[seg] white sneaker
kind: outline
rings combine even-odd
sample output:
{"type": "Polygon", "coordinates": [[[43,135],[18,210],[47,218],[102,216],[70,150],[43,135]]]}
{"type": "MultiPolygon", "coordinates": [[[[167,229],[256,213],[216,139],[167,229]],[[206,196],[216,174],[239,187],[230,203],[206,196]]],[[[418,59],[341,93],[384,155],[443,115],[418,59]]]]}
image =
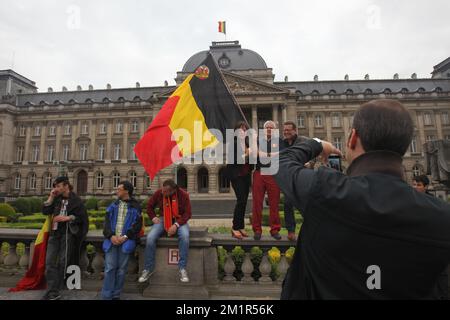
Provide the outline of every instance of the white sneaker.
{"type": "Polygon", "coordinates": [[[189,280],[188,274],[186,270],[186,269],[182,268],[184,269],[180,269],[179,274],[180,272],[180,281],[185,283],[190,281],[189,280]]]}
{"type": "Polygon", "coordinates": [[[143,283],[148,281],[151,276],[154,272],[154,271],[151,272],[147,270],[144,270],[142,273],[141,277],[138,280],[139,283],[143,283]]]}

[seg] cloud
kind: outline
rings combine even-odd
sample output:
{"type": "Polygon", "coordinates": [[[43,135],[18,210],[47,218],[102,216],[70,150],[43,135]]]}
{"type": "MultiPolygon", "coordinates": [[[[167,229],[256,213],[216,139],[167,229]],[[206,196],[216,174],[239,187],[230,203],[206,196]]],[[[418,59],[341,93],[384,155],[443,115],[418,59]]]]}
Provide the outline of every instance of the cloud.
{"type": "Polygon", "coordinates": [[[399,73],[401,77],[408,77],[415,71],[419,77],[428,77],[433,66],[450,55],[450,43],[446,40],[450,32],[450,25],[446,23],[450,5],[447,0],[437,0],[427,3],[422,1],[352,0],[310,2],[306,1],[236,1],[148,1],[138,0],[126,1],[49,1],[3,0],[3,6],[10,9],[0,11],[0,69],[10,69],[14,55],[14,70],[35,81],[42,92],[49,86],[59,89],[64,85],[73,90],[79,83],[84,89],[91,83],[96,88],[105,88],[108,82],[114,87],[131,87],[138,81],[143,86],[163,85],[165,79],[174,84],[173,79],[189,57],[199,51],[208,49],[212,41],[224,40],[224,35],[217,33],[217,20],[227,20],[227,40],[240,40],[243,47],[257,51],[273,70],[278,81],[288,75],[290,80],[311,80],[316,73],[320,79],[342,79],[346,73],[352,78],[363,78],[367,72],[373,78],[391,78],[394,73],[399,73]]]}

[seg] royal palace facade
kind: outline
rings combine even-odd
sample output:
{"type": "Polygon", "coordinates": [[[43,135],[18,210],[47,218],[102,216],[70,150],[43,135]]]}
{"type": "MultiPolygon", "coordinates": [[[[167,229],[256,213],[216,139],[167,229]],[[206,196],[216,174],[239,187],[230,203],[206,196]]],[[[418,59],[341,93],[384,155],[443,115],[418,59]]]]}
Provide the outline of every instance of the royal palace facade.
{"type": "MultiPolygon", "coordinates": [[[[145,196],[157,188],[163,179],[176,177],[179,184],[184,187],[196,198],[212,199],[232,197],[230,185],[224,175],[224,165],[197,164],[173,166],[164,170],[151,182],[133,152],[134,147],[175,87],[166,85],[155,87],[141,87],[138,82],[134,88],[113,88],[108,84],[105,89],[95,89],[91,86],[83,90],[79,85],[73,92],[64,87],[59,91],[48,88],[47,92],[38,92],[34,82],[11,70],[1,70],[0,78],[0,194],[6,198],[24,195],[42,196],[49,193],[53,179],[60,174],[67,174],[72,182],[76,192],[83,196],[110,197],[119,181],[127,179],[134,183],[138,196],[145,196]]],[[[177,85],[203,61],[210,50],[224,72],[225,79],[252,127],[260,129],[266,120],[274,120],[280,124],[287,120],[296,121],[300,135],[325,139],[332,142],[345,153],[345,141],[348,136],[354,112],[364,102],[378,98],[392,98],[400,100],[409,110],[415,124],[414,138],[404,160],[405,175],[409,182],[414,175],[425,173],[424,142],[437,139],[450,139],[450,57],[434,67],[430,78],[417,78],[414,73],[409,79],[401,79],[396,73],[391,79],[373,80],[367,75],[361,80],[349,79],[346,75],[343,80],[320,81],[316,75],[313,81],[292,81],[274,82],[274,74],[259,54],[251,50],[243,49],[237,41],[213,42],[209,49],[195,54],[189,59],[175,78],[177,85]]]]}

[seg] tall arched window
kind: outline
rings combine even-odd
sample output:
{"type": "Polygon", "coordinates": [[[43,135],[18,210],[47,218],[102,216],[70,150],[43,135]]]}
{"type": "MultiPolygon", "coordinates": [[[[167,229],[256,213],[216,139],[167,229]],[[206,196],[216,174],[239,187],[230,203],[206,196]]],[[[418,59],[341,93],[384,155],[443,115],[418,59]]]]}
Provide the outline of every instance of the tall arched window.
{"type": "Polygon", "coordinates": [[[120,178],[120,173],[116,172],[113,175],[113,188],[117,188],[119,186],[120,178]]]}
{"type": "Polygon", "coordinates": [[[208,193],[209,189],[209,177],[208,170],[204,167],[203,167],[199,169],[197,175],[197,180],[198,192],[201,193],[208,193]]]}
{"type": "Polygon", "coordinates": [[[185,168],[182,167],[177,169],[177,185],[183,189],[187,189],[187,172],[185,168]]]}
{"type": "Polygon", "coordinates": [[[14,183],[14,187],[16,190],[20,190],[21,186],[21,174],[19,173],[18,172],[15,176],[14,183]]]}
{"type": "Polygon", "coordinates": [[[52,188],[52,174],[49,172],[45,174],[44,179],[44,188],[48,190],[52,188]]]}
{"type": "Polygon", "coordinates": [[[97,189],[103,189],[104,185],[104,174],[102,172],[98,172],[96,175],[96,185],[97,189]]]}
{"type": "Polygon", "coordinates": [[[151,187],[151,181],[149,175],[146,173],[144,177],[145,184],[145,188],[150,189],[151,187]]]}
{"type": "Polygon", "coordinates": [[[421,167],[418,165],[414,165],[412,168],[413,176],[418,176],[422,174],[421,167]]]}
{"type": "Polygon", "coordinates": [[[35,190],[37,186],[36,183],[36,172],[35,174],[34,172],[30,174],[29,179],[29,189],[31,190],[35,190]]]}
{"type": "Polygon", "coordinates": [[[129,179],[134,188],[138,187],[137,186],[137,175],[135,171],[131,171],[133,172],[130,172],[129,179]]]}
{"type": "Polygon", "coordinates": [[[219,175],[218,173],[219,179],[219,192],[222,193],[228,193],[230,189],[230,181],[227,176],[226,173],[226,168],[224,167],[219,170],[219,175]]]}

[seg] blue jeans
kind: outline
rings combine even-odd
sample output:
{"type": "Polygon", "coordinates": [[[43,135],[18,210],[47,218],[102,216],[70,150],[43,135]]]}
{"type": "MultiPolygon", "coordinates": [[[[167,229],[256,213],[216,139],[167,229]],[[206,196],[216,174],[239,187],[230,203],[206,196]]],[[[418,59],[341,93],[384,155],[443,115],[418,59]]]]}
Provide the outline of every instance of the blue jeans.
{"type": "MultiPolygon", "coordinates": [[[[144,270],[150,271],[154,271],[155,266],[155,262],[156,242],[165,232],[163,221],[158,224],[154,224],[151,229],[147,236],[146,242],[145,255],[144,270]]],[[[178,245],[179,249],[180,257],[178,264],[179,268],[182,269],[186,268],[187,264],[188,255],[189,249],[189,226],[187,223],[178,227],[177,233],[179,241],[178,245]]]]}
{"type": "Polygon", "coordinates": [[[296,226],[296,224],[294,212],[294,208],[292,203],[285,195],[284,198],[284,208],[285,222],[285,226],[289,233],[290,232],[295,232],[296,226]]]}
{"type": "Polygon", "coordinates": [[[105,260],[104,281],[102,291],[102,300],[110,300],[114,298],[120,298],[121,291],[123,287],[127,270],[128,263],[130,255],[122,252],[122,246],[117,246],[113,245],[109,251],[105,255],[105,260]]]}

